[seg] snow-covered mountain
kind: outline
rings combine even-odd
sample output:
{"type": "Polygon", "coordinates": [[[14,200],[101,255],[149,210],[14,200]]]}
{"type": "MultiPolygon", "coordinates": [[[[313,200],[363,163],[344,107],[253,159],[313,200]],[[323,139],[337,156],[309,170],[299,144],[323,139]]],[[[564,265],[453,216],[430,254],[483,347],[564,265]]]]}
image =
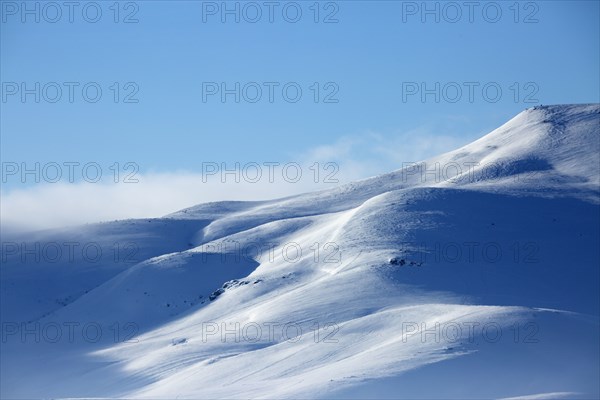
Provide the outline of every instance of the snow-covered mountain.
{"type": "Polygon", "coordinates": [[[600,105],[568,105],[530,108],[477,141],[453,151],[391,173],[328,190],[264,202],[223,202],[198,205],[158,219],[121,221],[37,233],[18,238],[3,238],[1,280],[1,316],[2,320],[1,395],[8,398],[105,397],[136,398],[491,398],[538,395],[544,398],[597,398],[600,394],[599,381],[600,251],[600,105]]]}

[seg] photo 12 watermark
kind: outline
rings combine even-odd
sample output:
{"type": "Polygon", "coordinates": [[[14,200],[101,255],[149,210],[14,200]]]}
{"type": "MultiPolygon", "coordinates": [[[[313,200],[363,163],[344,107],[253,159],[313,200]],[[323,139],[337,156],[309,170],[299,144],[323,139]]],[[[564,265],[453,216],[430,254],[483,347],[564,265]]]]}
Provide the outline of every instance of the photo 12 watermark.
{"type": "Polygon", "coordinates": [[[483,322],[470,321],[435,323],[408,321],[401,322],[401,331],[402,343],[407,343],[412,339],[416,339],[421,343],[467,343],[471,344],[482,343],[498,343],[503,339],[507,339],[515,343],[534,344],[541,342],[538,336],[539,330],[539,325],[533,322],[528,322],[524,323],[518,322],[503,328],[502,324],[494,321],[483,322]]]}
{"type": "Polygon", "coordinates": [[[201,163],[201,168],[202,184],[216,179],[221,183],[269,183],[271,184],[280,182],[289,183],[299,183],[303,178],[309,180],[314,183],[320,183],[335,184],[339,183],[339,179],[337,178],[340,168],[336,162],[314,162],[309,165],[295,161],[285,162],[268,161],[260,162],[248,162],[244,163],[238,162],[233,163],[208,161],[201,163]]]}
{"type": "Polygon", "coordinates": [[[439,23],[453,24],[464,23],[472,24],[477,23],[484,23],[495,24],[504,21],[520,24],[539,24],[540,5],[537,1],[504,1],[500,2],[488,1],[401,1],[401,17],[402,23],[420,23],[424,24],[439,23]]]}
{"type": "Polygon", "coordinates": [[[428,162],[424,161],[418,162],[412,162],[406,161],[401,164],[402,168],[398,172],[400,180],[404,183],[410,182],[422,184],[433,184],[445,183],[456,185],[472,184],[483,181],[509,180],[515,183],[530,183],[540,179],[542,173],[547,167],[543,161],[529,160],[526,164],[517,160],[505,158],[501,158],[490,162],[470,161],[428,162]]]}
{"type": "Polygon", "coordinates": [[[65,241],[30,242],[4,241],[1,244],[2,255],[1,260],[3,264],[8,262],[20,264],[70,264],[77,265],[102,263],[102,262],[135,264],[141,261],[137,257],[139,250],[138,244],[133,241],[116,241],[110,244],[91,241],[65,241]]]}
{"type": "Polygon", "coordinates": [[[232,81],[206,81],[202,83],[201,93],[202,97],[202,103],[285,103],[292,104],[302,102],[308,102],[328,104],[336,104],[340,102],[339,94],[340,90],[338,83],[332,81],[324,82],[314,82],[307,84],[291,81],[279,82],[281,81],[264,81],[260,82],[252,81],[248,82],[232,81]]]}
{"type": "Polygon", "coordinates": [[[322,323],[316,322],[307,327],[302,324],[294,322],[247,322],[243,323],[237,322],[215,322],[211,321],[202,323],[200,336],[202,343],[206,343],[216,341],[223,343],[244,343],[273,342],[279,343],[283,342],[296,343],[303,339],[303,337],[308,337],[315,343],[326,343],[334,344],[340,342],[336,336],[340,330],[340,326],[336,323],[332,322],[322,323]]]}
{"type": "Polygon", "coordinates": [[[1,181],[3,184],[10,183],[48,183],[52,184],[59,183],[74,183],[78,182],[91,183],[117,183],[134,184],[140,182],[139,172],[140,166],[135,162],[128,161],[126,162],[101,163],[93,161],[84,162],[76,161],[27,162],[5,161],[0,163],[1,169],[1,181]]]}
{"type": "MultiPolygon", "coordinates": [[[[404,243],[399,250],[399,255],[390,258],[387,264],[402,267],[422,267],[430,263],[469,264],[485,265],[490,264],[496,264],[504,262],[512,264],[541,264],[540,255],[541,245],[536,241],[514,241],[502,242],[491,240],[470,240],[468,241],[444,241],[404,243]]],[[[496,222],[489,222],[489,228],[495,228],[496,222]]]]}
{"type": "Polygon", "coordinates": [[[140,331],[138,323],[132,322],[113,322],[109,324],[92,321],[85,322],[79,321],[47,322],[21,322],[3,321],[1,325],[1,344],[14,343],[46,343],[51,344],[64,343],[68,344],[81,343],[93,344],[101,342],[103,339],[113,343],[138,343],[136,336],[140,331]]]}
{"type": "Polygon", "coordinates": [[[3,24],[17,23],[24,24],[53,24],[62,23],[73,24],[78,23],[95,24],[106,21],[118,24],[135,24],[139,23],[140,2],[130,1],[18,1],[2,1],[0,4],[1,20],[3,24]]]}
{"type": "Polygon", "coordinates": [[[102,83],[91,81],[83,82],[79,81],[47,82],[3,81],[1,85],[1,103],[35,103],[64,104],[85,103],[90,104],[110,102],[120,104],[136,104],[140,102],[139,95],[140,87],[135,81],[102,83]]]}
{"type": "Polygon", "coordinates": [[[457,81],[443,82],[438,81],[432,82],[428,82],[406,81],[402,83],[401,95],[403,103],[419,102],[422,103],[475,103],[479,102],[492,103],[497,103],[504,99],[517,103],[531,104],[538,103],[539,99],[536,97],[540,89],[536,82],[513,82],[509,84],[503,84],[493,81],[482,82],[478,81],[471,81],[455,82],[457,81]]]}
{"type": "Polygon", "coordinates": [[[339,24],[340,3],[335,1],[301,1],[297,2],[291,1],[201,1],[202,13],[202,23],[238,24],[242,23],[249,24],[266,23],[271,24],[278,23],[295,24],[306,21],[318,24],[339,24]]]}
{"type": "Polygon", "coordinates": [[[194,249],[200,253],[201,261],[205,263],[214,261],[208,258],[208,254],[220,254],[223,262],[227,260],[240,262],[243,259],[253,259],[258,262],[274,262],[277,260],[286,263],[295,264],[303,259],[307,259],[314,263],[335,264],[341,264],[343,253],[339,244],[333,241],[323,242],[316,241],[306,244],[302,244],[294,241],[284,242],[255,241],[243,242],[229,239],[202,244],[194,249]]]}

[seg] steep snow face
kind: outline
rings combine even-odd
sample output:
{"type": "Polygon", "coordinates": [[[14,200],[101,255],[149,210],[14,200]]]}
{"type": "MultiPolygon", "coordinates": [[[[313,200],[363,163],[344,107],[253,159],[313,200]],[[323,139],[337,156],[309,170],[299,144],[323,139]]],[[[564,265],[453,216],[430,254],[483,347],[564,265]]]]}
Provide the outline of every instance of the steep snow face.
{"type": "Polygon", "coordinates": [[[62,262],[37,261],[11,248],[2,264],[2,397],[243,398],[366,398],[507,397],[568,393],[571,398],[598,397],[599,351],[600,243],[600,105],[546,106],[526,110],[498,129],[467,146],[391,173],[325,191],[264,202],[229,202],[198,205],[156,220],[122,221],[62,232],[46,232],[28,239],[28,244],[69,241],[94,242],[111,257],[92,263],[86,256],[62,262]],[[125,243],[134,243],[135,254],[121,252],[125,243]]]}

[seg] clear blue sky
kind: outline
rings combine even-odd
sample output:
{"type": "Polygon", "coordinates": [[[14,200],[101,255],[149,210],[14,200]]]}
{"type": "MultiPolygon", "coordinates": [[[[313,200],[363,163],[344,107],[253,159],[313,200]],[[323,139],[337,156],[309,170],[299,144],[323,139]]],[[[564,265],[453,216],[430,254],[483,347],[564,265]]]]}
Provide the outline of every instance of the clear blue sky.
{"type": "MultiPolygon", "coordinates": [[[[421,15],[422,2],[378,1],[320,2],[319,24],[314,22],[314,1],[299,2],[303,14],[297,24],[286,21],[295,17],[294,5],[282,10],[289,2],[276,2],[273,24],[269,22],[269,9],[259,0],[262,16],[255,24],[244,20],[254,18],[256,9],[239,2],[240,23],[231,14],[221,23],[221,2],[181,1],[120,2],[119,23],[114,23],[114,1],[99,2],[103,14],[98,23],[84,21],[82,8],[89,2],[79,2],[70,24],[68,8],[62,7],[62,15],[55,24],[56,10],[42,2],[27,1],[29,8],[40,7],[39,24],[35,15],[23,15],[22,3],[2,1],[1,48],[1,80],[4,84],[1,120],[1,155],[3,162],[94,161],[107,165],[115,161],[135,161],[143,171],[198,170],[201,161],[235,162],[289,160],[314,147],[373,132],[389,137],[422,128],[467,142],[494,128],[531,104],[524,102],[526,95],[542,104],[599,102],[599,3],[595,1],[557,1],[519,2],[516,16],[514,2],[477,2],[470,22],[469,9],[463,6],[456,22],[456,10],[440,3],[439,23],[434,15],[421,15]],[[203,82],[225,82],[232,88],[235,82],[279,82],[273,103],[269,102],[266,87],[258,103],[234,102],[231,94],[223,104],[217,94],[203,102],[203,82]],[[403,82],[424,82],[429,86],[451,82],[477,82],[472,103],[466,90],[455,103],[446,100],[454,95],[452,84],[438,104],[430,94],[423,103],[417,94],[403,99],[403,82]],[[35,101],[29,94],[23,104],[19,94],[9,94],[11,82],[34,84],[77,82],[72,104],[65,85],[59,102],[35,101]],[[301,100],[295,104],[282,99],[281,88],[287,82],[297,82],[304,91],[301,100]],[[90,103],[82,99],[81,86],[96,81],[104,91],[99,103],[90,103]],[[495,104],[482,98],[481,86],[494,81],[504,90],[501,98],[495,104]],[[122,99],[136,87],[123,88],[128,81],[137,84],[136,103],[124,103],[122,99]],[[311,83],[320,82],[320,102],[314,103],[311,83]],[[119,103],[114,103],[113,82],[121,83],[119,103]],[[336,103],[321,102],[337,86],[336,103]],[[498,5],[503,16],[492,24],[498,5]],[[130,14],[138,23],[122,23],[130,14]],[[514,83],[521,89],[515,102],[514,83]],[[323,23],[331,15],[338,23],[323,23]],[[325,88],[327,81],[336,84],[325,88]]],[[[95,7],[86,7],[88,19],[94,19],[95,7]]],[[[46,97],[56,96],[50,86],[46,97]]],[[[227,7],[234,8],[237,2],[227,2],[227,7]]]]}

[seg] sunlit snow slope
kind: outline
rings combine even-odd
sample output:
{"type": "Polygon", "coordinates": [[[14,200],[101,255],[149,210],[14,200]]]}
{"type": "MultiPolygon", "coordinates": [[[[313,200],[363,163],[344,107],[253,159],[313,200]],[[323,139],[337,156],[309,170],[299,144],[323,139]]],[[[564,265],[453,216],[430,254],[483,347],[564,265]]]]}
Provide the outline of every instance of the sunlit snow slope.
{"type": "Polygon", "coordinates": [[[121,221],[2,239],[1,299],[2,323],[1,392],[3,398],[98,397],[147,398],[490,398],[529,396],[536,398],[595,398],[599,397],[600,233],[600,105],[568,105],[530,108],[486,136],[459,149],[391,173],[324,191],[264,202],[222,202],[195,206],[159,219],[121,221]],[[31,255],[22,251],[49,243],[79,242],[73,258],[31,255]],[[81,246],[92,243],[103,252],[98,261],[82,254],[81,246]]]}

